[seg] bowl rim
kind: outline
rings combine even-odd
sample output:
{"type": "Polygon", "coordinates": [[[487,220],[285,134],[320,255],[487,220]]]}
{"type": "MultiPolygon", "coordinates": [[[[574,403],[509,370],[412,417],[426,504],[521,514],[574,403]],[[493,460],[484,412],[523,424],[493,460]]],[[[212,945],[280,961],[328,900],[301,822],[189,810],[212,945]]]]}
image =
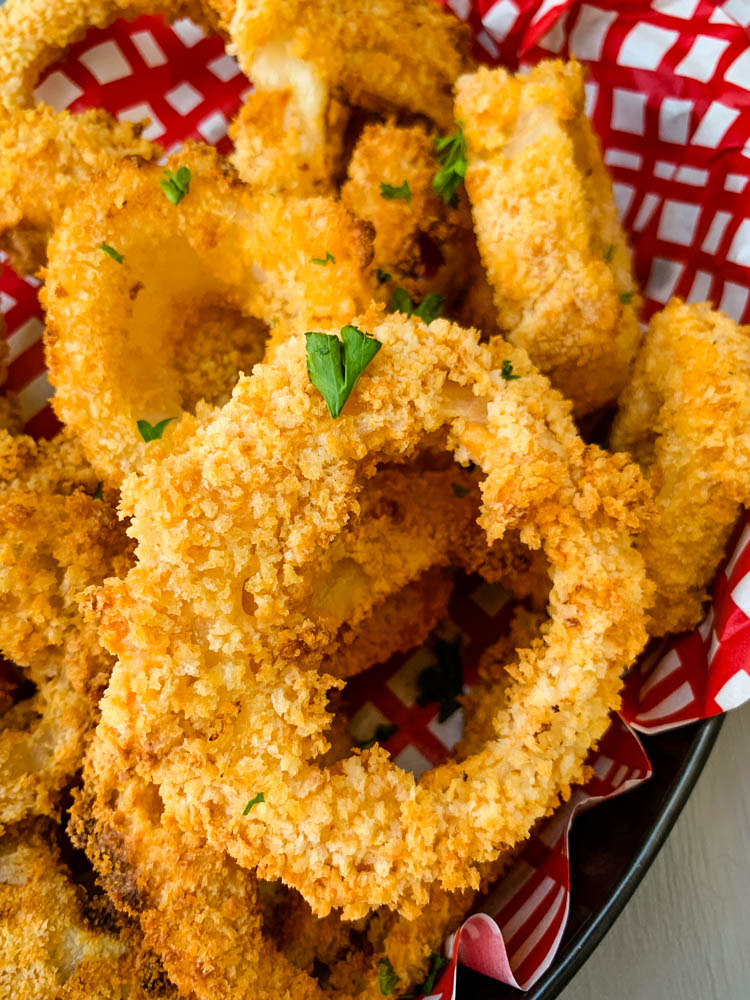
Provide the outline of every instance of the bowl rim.
{"type": "Polygon", "coordinates": [[[709,757],[724,721],[724,714],[701,721],[689,749],[665,794],[658,816],[603,906],[587,920],[541,979],[525,996],[525,1000],[553,1000],[574,977],[614,923],[640,883],[659,852],[687,801],[709,757]]]}

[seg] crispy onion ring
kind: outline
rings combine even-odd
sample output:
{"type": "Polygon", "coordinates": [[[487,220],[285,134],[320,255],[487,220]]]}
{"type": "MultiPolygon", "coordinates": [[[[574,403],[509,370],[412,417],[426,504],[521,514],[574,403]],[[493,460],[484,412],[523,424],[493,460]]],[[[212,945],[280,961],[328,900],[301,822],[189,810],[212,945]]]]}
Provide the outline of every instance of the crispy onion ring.
{"type": "Polygon", "coordinates": [[[142,773],[158,785],[167,811],[184,828],[205,830],[209,839],[265,878],[279,878],[300,891],[319,915],[341,905],[344,917],[356,917],[381,904],[413,914],[425,903],[433,880],[450,889],[478,884],[478,867],[526,835],[553,795],[580,777],[585,754],[607,725],[610,708],[617,704],[621,673],[644,644],[647,591],[641,558],[632,545],[647,491],[636,468],[579,441],[566,404],[516,349],[478,346],[476,335],[439,320],[430,326],[393,316],[376,324],[372,332],[384,345],[358,386],[349,411],[334,423],[306,374],[303,341],[290,339],[273,364],[257,366],[253,378],[240,380],[230,403],[192,437],[183,451],[149,466],[144,476],[125,484],[124,509],[132,514],[139,561],[123,583],[110,589],[104,641],[119,658],[102,705],[102,733],[133,756],[142,773]],[[336,681],[317,672],[315,651],[300,656],[316,571],[357,504],[357,492],[379,463],[412,453],[425,434],[442,428],[459,459],[475,461],[484,471],[482,524],[490,542],[518,526],[524,543],[543,547],[551,566],[550,625],[540,642],[522,654],[507,708],[496,715],[494,738],[468,760],[435,768],[416,783],[377,747],[327,768],[308,763],[327,749],[327,691],[336,681]],[[500,349],[523,377],[508,383],[497,372],[500,349]],[[266,801],[243,818],[244,804],[261,790],[266,801]],[[252,482],[264,481],[264,501],[253,498],[252,482]],[[242,593],[253,595],[252,613],[243,610],[242,593]]]}
{"type": "Polygon", "coordinates": [[[16,822],[28,814],[55,814],[61,794],[81,762],[85,739],[92,723],[92,709],[109,677],[113,659],[100,646],[94,624],[84,622],[77,600],[86,588],[100,584],[109,574],[126,572],[131,562],[130,548],[114,512],[103,503],[81,494],[56,496],[17,489],[0,494],[0,518],[3,528],[0,546],[0,652],[16,664],[36,687],[34,695],[10,707],[0,718],[0,823],[16,822]]]}
{"type": "MultiPolygon", "coordinates": [[[[227,397],[240,366],[249,371],[262,354],[263,331],[248,325],[254,318],[280,331],[292,321],[307,325],[323,324],[367,305],[370,295],[364,271],[370,248],[365,233],[340,204],[319,198],[293,200],[256,195],[246,188],[212,148],[187,145],[167,166],[175,170],[185,164],[193,172],[189,193],[175,206],[160,191],[161,169],[155,165],[125,162],[82,192],[51,240],[43,299],[47,312],[46,345],[50,379],[57,390],[53,403],[59,417],[80,439],[87,456],[101,477],[117,486],[127,472],[140,468],[153,446],[142,441],[135,423],[142,418],[152,424],[179,415],[213,384],[213,402],[227,397]],[[235,353],[215,356],[216,343],[204,339],[202,316],[218,309],[236,314],[236,331],[227,338],[235,353]],[[200,368],[198,361],[186,362],[192,342],[194,354],[207,360],[192,383],[182,367],[200,368]],[[103,254],[100,243],[110,244],[124,258],[121,264],[103,254]],[[311,262],[328,252],[336,259],[323,268],[311,262]]],[[[164,433],[165,442],[173,440],[178,426],[173,422],[164,433]]]]}
{"type": "Polygon", "coordinates": [[[585,413],[614,400],[624,385],[638,341],[637,309],[639,305],[626,238],[619,222],[611,184],[596,137],[584,111],[583,73],[578,63],[542,62],[529,72],[513,76],[503,69],[483,69],[459,79],[456,86],[456,118],[464,124],[468,163],[465,185],[471,202],[479,251],[494,294],[500,328],[511,342],[523,348],[557,388],[574,401],[576,413],[585,413]]]}
{"type": "Polygon", "coordinates": [[[710,584],[743,505],[750,505],[750,326],[740,327],[727,316],[711,309],[708,303],[687,305],[676,298],[652,318],[630,381],[622,395],[612,431],[612,443],[616,448],[631,451],[655,489],[655,512],[638,544],[657,595],[649,616],[648,629],[655,637],[683,631],[699,624],[710,584]]]}

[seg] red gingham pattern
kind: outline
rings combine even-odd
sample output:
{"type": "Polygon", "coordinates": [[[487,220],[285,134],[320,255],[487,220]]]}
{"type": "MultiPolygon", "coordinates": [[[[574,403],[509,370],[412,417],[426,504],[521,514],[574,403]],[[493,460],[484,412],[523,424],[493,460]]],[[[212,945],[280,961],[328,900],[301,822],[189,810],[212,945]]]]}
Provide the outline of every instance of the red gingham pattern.
{"type": "MultiPolygon", "coordinates": [[[[554,55],[574,54],[588,66],[587,102],[613,176],[618,204],[633,241],[637,276],[646,293],[648,315],[677,293],[690,300],[710,299],[738,319],[750,320],[750,8],[745,0],[667,0],[584,3],[567,0],[447,0],[447,6],[473,26],[477,52],[487,62],[503,62],[512,68],[554,55]]],[[[168,27],[159,18],[147,17],[90,33],[41,79],[37,93],[55,107],[104,107],[120,118],[153,119],[150,135],[168,151],[189,136],[230,148],[225,129],[249,85],[218,39],[205,37],[187,21],[168,27]]],[[[452,959],[430,997],[453,1000],[458,960],[499,979],[528,989],[554,960],[569,909],[568,833],[574,814],[609,796],[621,793],[649,776],[649,761],[630,727],[616,719],[590,762],[594,775],[529,841],[509,875],[448,943],[452,959]]],[[[713,608],[702,628],[648,658],[628,678],[621,716],[634,727],[654,732],[723,711],[750,698],[750,520],[744,520],[734,552],[717,581],[713,608]]],[[[366,737],[379,722],[392,721],[400,727],[386,744],[396,762],[418,773],[446,758],[459,736],[459,713],[439,724],[435,707],[416,705],[417,674],[430,663],[430,652],[423,650],[377,668],[377,681],[369,674],[351,680],[346,691],[355,730],[366,737]]],[[[0,308],[7,322],[11,351],[9,389],[18,393],[28,431],[37,436],[54,434],[40,340],[43,318],[36,296],[37,280],[19,278],[6,265],[0,275],[0,308]]],[[[472,683],[480,653],[505,630],[509,609],[493,588],[470,579],[454,593],[450,616],[461,631],[465,682],[472,683]]]]}

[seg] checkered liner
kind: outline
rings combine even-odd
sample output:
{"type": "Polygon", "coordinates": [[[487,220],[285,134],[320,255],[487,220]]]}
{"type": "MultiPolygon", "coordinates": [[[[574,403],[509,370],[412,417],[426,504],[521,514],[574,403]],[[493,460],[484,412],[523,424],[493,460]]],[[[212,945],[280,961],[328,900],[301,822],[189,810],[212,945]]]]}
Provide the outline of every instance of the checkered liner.
{"type": "MultiPolygon", "coordinates": [[[[588,66],[587,107],[602,140],[620,211],[633,240],[637,274],[651,314],[675,293],[691,301],[709,298],[740,321],[750,322],[750,6],[746,0],[730,0],[720,5],[704,0],[610,0],[597,5],[566,0],[446,0],[455,15],[471,23],[481,59],[517,67],[551,56],[573,54],[588,66]]],[[[591,761],[594,777],[533,836],[508,876],[447,944],[451,960],[430,999],[454,1000],[457,962],[527,990],[552,963],[564,930],[569,906],[568,830],[575,814],[648,778],[651,767],[632,727],[654,732],[719,713],[750,699],[750,518],[738,530],[737,546],[717,581],[712,611],[700,629],[650,656],[629,676],[621,710],[591,761]]],[[[152,120],[146,134],[170,150],[188,136],[228,148],[227,126],[249,85],[219,39],[206,37],[188,20],[167,27],[159,17],[145,17],[90,33],[41,79],[36,96],[57,108],[105,107],[122,120],[152,120]]],[[[417,677],[432,655],[424,649],[356,679],[346,687],[355,730],[371,733],[376,725],[390,720],[399,726],[386,745],[398,764],[418,773],[446,758],[460,735],[459,712],[441,724],[434,707],[417,705],[417,677]]],[[[11,361],[8,388],[18,394],[28,432],[49,437],[58,427],[51,411],[41,343],[43,316],[37,300],[38,280],[18,278],[6,265],[0,275],[0,307],[8,326],[11,361]]],[[[505,630],[509,610],[500,591],[470,578],[455,593],[450,614],[463,635],[464,678],[471,684],[481,652],[505,630]]]]}

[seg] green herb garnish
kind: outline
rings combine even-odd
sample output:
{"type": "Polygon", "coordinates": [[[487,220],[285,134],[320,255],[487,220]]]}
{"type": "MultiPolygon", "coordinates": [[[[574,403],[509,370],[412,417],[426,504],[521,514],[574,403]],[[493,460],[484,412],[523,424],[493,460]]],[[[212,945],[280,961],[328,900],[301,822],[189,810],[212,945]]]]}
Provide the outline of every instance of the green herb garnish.
{"type": "Polygon", "coordinates": [[[408,181],[404,180],[401,185],[396,186],[381,181],[380,188],[381,197],[388,200],[401,200],[411,203],[411,193],[408,181]]]}
{"type": "Polygon", "coordinates": [[[311,262],[317,265],[326,266],[330,262],[335,263],[335,257],[331,253],[327,251],[325,258],[311,258],[311,262]]]}
{"type": "Polygon", "coordinates": [[[428,974],[422,983],[414,989],[412,993],[403,996],[401,1000],[414,1000],[414,998],[421,996],[425,996],[431,993],[437,981],[438,977],[443,970],[449,963],[450,959],[433,952],[430,956],[430,964],[428,974]]]}
{"type": "Polygon", "coordinates": [[[400,978],[396,973],[388,957],[379,960],[378,979],[379,987],[382,995],[386,996],[392,994],[400,978]]]}
{"type": "Polygon", "coordinates": [[[606,263],[610,263],[613,257],[615,248],[614,244],[610,244],[607,248],[604,254],[604,260],[606,263]]]}
{"type": "Polygon", "coordinates": [[[634,291],[624,291],[619,294],[619,301],[623,304],[629,304],[632,302],[634,295],[634,291]]]}
{"type": "Polygon", "coordinates": [[[265,796],[262,792],[255,795],[247,804],[244,809],[242,813],[243,817],[248,815],[252,808],[256,805],[265,802],[265,796]]]}
{"type": "Polygon", "coordinates": [[[364,370],[382,346],[379,341],[353,326],[347,325],[341,329],[341,338],[318,332],[305,333],[306,341],[307,369],[311,382],[323,395],[332,418],[338,418],[356,383],[364,370]]]}
{"type": "Polygon", "coordinates": [[[92,499],[99,500],[103,500],[103,483],[99,482],[93,494],[92,495],[92,499]]]}
{"type": "Polygon", "coordinates": [[[176,174],[166,168],[163,172],[165,176],[160,181],[160,186],[164,194],[172,205],[178,205],[189,192],[190,184],[192,178],[192,174],[189,168],[183,165],[179,167],[176,174]]]}
{"type": "Polygon", "coordinates": [[[363,750],[371,748],[376,742],[382,744],[388,741],[398,730],[398,725],[394,723],[384,723],[377,726],[372,737],[366,740],[360,741],[355,741],[354,745],[363,750]]]}
{"type": "Polygon", "coordinates": [[[121,265],[125,257],[116,250],[116,249],[104,242],[99,244],[99,249],[100,249],[111,258],[121,265]]]}
{"type": "Polygon", "coordinates": [[[445,203],[454,206],[458,203],[457,191],[465,179],[467,167],[466,146],[462,126],[459,125],[456,132],[449,136],[435,138],[435,154],[440,166],[433,179],[433,187],[437,194],[441,196],[445,203]]]}
{"type": "Polygon", "coordinates": [[[428,325],[442,315],[444,300],[440,293],[430,293],[416,306],[407,291],[401,287],[397,287],[393,292],[390,304],[391,311],[400,311],[409,317],[416,316],[428,325]]]}
{"type": "Polygon", "coordinates": [[[501,365],[501,376],[504,380],[509,381],[519,379],[523,376],[513,373],[513,363],[509,360],[504,360],[501,365]]]}
{"type": "Polygon", "coordinates": [[[376,273],[377,279],[379,284],[383,284],[392,281],[392,276],[387,272],[381,268],[377,268],[376,273]]]}
{"type": "Polygon", "coordinates": [[[165,429],[168,424],[176,419],[176,417],[168,417],[154,425],[145,420],[141,419],[137,421],[137,426],[144,442],[149,442],[161,439],[165,429]]]}
{"type": "Polygon", "coordinates": [[[463,692],[463,674],[460,641],[450,642],[439,638],[435,640],[434,648],[436,663],[422,670],[418,677],[419,694],[417,700],[419,705],[423,707],[436,702],[440,704],[438,719],[442,723],[460,707],[458,696],[463,692]]]}

